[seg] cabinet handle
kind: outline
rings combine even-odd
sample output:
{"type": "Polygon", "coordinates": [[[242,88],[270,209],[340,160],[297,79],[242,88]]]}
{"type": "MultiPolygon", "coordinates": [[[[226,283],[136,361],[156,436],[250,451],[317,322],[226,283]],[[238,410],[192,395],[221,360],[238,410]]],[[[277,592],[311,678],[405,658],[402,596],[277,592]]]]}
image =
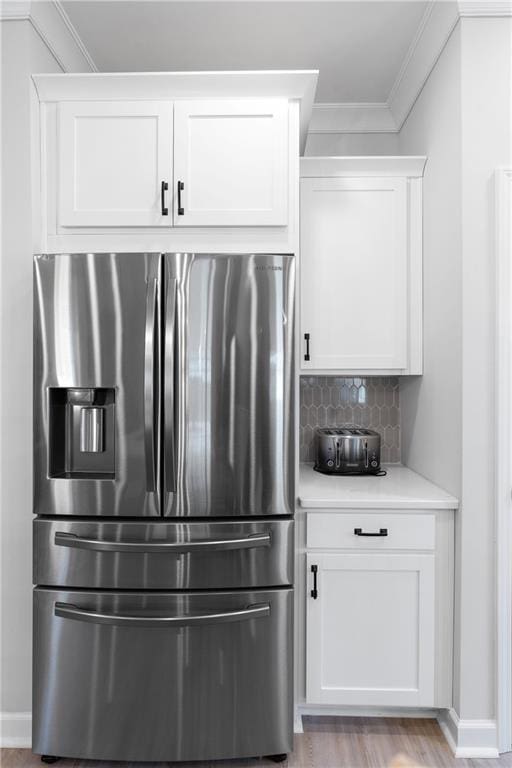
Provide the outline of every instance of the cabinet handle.
{"type": "Polygon", "coordinates": [[[184,207],[182,207],[181,200],[181,193],[184,189],[184,182],[178,180],[177,184],[178,206],[178,215],[184,215],[184,207]]]}
{"type": "Polygon", "coordinates": [[[165,193],[168,189],[168,183],[162,180],[161,185],[161,215],[163,216],[167,216],[168,214],[168,207],[165,206],[165,193]]]}
{"type": "Polygon", "coordinates": [[[310,334],[305,332],[304,337],[306,344],[306,352],[304,356],[304,360],[306,361],[310,361],[310,334]]]}
{"type": "Polygon", "coordinates": [[[354,535],[358,536],[369,537],[388,537],[388,528],[382,528],[377,532],[365,532],[360,528],[354,528],[354,535]]]}
{"type": "Polygon", "coordinates": [[[318,566],[316,565],[312,565],[311,567],[311,571],[313,574],[313,588],[310,593],[312,598],[317,599],[318,598],[317,579],[318,566]]]}

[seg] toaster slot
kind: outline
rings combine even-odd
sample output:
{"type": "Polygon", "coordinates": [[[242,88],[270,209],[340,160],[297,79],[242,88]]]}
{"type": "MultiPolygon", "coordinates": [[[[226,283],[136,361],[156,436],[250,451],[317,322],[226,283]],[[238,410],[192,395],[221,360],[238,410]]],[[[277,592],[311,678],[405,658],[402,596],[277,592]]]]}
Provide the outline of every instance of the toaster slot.
{"type": "Polygon", "coordinates": [[[338,439],[334,442],[336,442],[336,456],[335,463],[336,469],[339,469],[341,465],[342,447],[342,439],[338,439]]]}

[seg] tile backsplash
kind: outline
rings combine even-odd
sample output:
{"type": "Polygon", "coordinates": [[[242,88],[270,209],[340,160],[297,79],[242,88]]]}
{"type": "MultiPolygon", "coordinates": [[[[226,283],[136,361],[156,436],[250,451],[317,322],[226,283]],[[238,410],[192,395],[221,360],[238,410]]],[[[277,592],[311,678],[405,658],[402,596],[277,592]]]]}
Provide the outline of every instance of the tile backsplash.
{"type": "Polygon", "coordinates": [[[352,378],[324,376],[317,377],[304,376],[300,377],[300,461],[315,462],[314,428],[318,426],[337,426],[350,423],[368,427],[378,432],[381,436],[381,462],[386,463],[395,463],[401,461],[400,434],[399,377],[368,377],[352,378]]]}

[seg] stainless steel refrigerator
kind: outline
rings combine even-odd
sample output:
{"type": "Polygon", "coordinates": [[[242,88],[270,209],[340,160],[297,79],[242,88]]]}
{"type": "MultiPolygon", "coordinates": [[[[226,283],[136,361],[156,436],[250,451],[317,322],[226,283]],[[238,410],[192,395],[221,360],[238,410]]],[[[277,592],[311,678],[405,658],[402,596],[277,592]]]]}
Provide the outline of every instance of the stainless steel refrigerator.
{"type": "Polygon", "coordinates": [[[42,255],[35,257],[34,450],[34,611],[33,750],[47,760],[59,756],[93,759],[143,761],[205,760],[266,755],[281,757],[292,749],[293,653],[294,362],[293,358],[294,260],[292,255],[123,253],[42,255]]]}

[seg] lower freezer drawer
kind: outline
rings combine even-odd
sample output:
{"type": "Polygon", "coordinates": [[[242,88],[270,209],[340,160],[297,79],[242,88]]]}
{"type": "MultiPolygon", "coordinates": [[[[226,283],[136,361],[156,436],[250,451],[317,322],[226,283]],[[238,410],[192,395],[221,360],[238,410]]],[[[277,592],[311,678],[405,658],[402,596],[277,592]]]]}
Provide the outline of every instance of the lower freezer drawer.
{"type": "Polygon", "coordinates": [[[292,750],[293,668],[293,589],[201,593],[64,591],[36,588],[34,592],[34,652],[33,749],[35,753],[96,760],[173,761],[224,759],[284,753],[292,750]]]}

